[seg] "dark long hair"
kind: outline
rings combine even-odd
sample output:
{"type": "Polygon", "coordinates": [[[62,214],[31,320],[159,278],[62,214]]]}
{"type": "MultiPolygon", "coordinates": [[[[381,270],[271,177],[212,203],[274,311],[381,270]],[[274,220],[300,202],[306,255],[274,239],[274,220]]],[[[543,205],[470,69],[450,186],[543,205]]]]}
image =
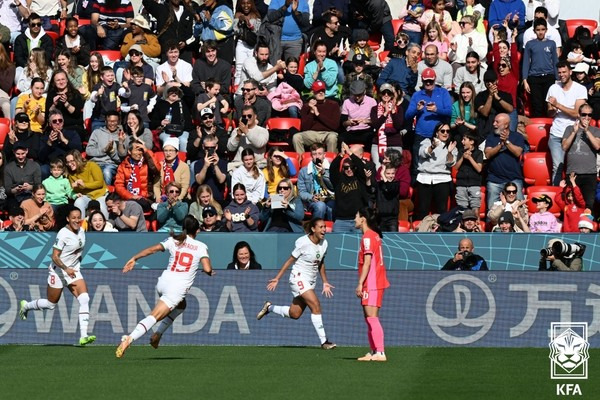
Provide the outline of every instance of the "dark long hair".
{"type": "Polygon", "coordinates": [[[200,228],[199,222],[193,215],[187,214],[182,224],[183,229],[181,233],[175,234],[171,229],[170,235],[180,245],[184,243],[188,235],[195,236],[200,228]]]}
{"type": "Polygon", "coordinates": [[[374,231],[382,238],[383,238],[382,232],[379,226],[379,215],[375,209],[364,207],[358,210],[358,214],[366,219],[366,221],[368,228],[374,231]]]}
{"type": "Polygon", "coordinates": [[[309,235],[312,234],[312,228],[316,227],[317,223],[324,220],[321,218],[317,218],[315,217],[308,221],[303,224],[303,228],[305,232],[309,235]]]}
{"type": "Polygon", "coordinates": [[[233,253],[233,257],[232,261],[233,263],[237,263],[237,255],[239,250],[243,248],[248,248],[248,250],[250,254],[250,261],[251,263],[255,263],[256,261],[254,252],[250,246],[246,241],[239,241],[241,242],[237,242],[234,248],[233,253]]]}
{"type": "Polygon", "coordinates": [[[478,60],[477,73],[477,78],[478,78],[477,82],[478,84],[481,83],[481,61],[479,56],[477,52],[473,51],[469,51],[466,56],[465,59],[465,60],[468,58],[475,58],[478,60]]]}

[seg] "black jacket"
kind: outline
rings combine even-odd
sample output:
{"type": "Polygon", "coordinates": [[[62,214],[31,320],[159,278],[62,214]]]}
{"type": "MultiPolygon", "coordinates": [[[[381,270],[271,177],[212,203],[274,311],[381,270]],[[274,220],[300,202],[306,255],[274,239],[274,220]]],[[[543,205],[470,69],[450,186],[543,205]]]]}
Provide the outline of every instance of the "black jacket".
{"type": "Polygon", "coordinates": [[[466,258],[466,260],[459,260],[454,263],[453,258],[449,259],[443,267],[442,270],[455,270],[478,271],[485,271],[489,270],[486,262],[482,257],[476,254],[472,254],[472,255],[466,258]]]}
{"type": "Polygon", "coordinates": [[[335,211],[335,215],[337,219],[349,220],[354,218],[359,209],[363,207],[367,207],[369,203],[369,192],[365,183],[366,179],[364,171],[365,165],[356,155],[350,155],[351,164],[354,170],[354,175],[350,177],[340,169],[342,162],[342,156],[338,155],[332,162],[330,166],[330,178],[334,187],[336,202],[335,211]]]}
{"type": "MultiPolygon", "coordinates": [[[[158,39],[164,54],[167,50],[167,45],[169,41],[182,42],[186,42],[193,37],[194,16],[185,6],[179,22],[175,17],[166,29],[165,26],[169,18],[170,8],[170,1],[160,4],[153,0],[142,0],[143,7],[157,20],[157,27],[158,39]]],[[[185,60],[190,62],[192,60],[185,60]]]]}
{"type": "MultiPolygon", "coordinates": [[[[24,32],[16,38],[13,46],[14,52],[14,59],[17,67],[25,67],[28,63],[30,50],[29,47],[29,39],[24,32]]],[[[40,39],[39,47],[45,51],[47,61],[49,62],[53,60],[54,44],[51,38],[45,33],[40,39]]]]}
{"type": "MultiPolygon", "coordinates": [[[[82,35],[79,35],[80,45],[80,49],[78,53],[74,54],[77,60],[77,64],[82,66],[86,66],[89,64],[90,54],[90,47],[88,43],[87,43],[82,35]]],[[[63,50],[68,49],[65,39],[65,34],[56,41],[56,45],[54,53],[54,58],[63,50]]]]}

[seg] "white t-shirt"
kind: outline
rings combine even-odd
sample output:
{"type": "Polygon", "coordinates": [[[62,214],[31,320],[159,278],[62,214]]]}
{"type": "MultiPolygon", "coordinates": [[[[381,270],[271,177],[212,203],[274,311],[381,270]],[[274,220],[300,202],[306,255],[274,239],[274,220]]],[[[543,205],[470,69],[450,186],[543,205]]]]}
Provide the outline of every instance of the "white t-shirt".
{"type": "MultiPolygon", "coordinates": [[[[192,79],[192,74],[193,68],[191,64],[183,60],[179,59],[176,64],[177,78],[182,82],[191,82],[193,78],[192,79]]],[[[172,75],[172,71],[170,65],[166,62],[159,65],[156,70],[156,87],[163,85],[165,81],[162,76],[163,70],[171,81],[173,79],[172,75]]]]}
{"type": "Polygon", "coordinates": [[[170,253],[169,262],[165,271],[163,272],[162,277],[178,281],[188,286],[192,286],[199,265],[202,258],[209,257],[207,246],[203,243],[190,237],[186,238],[184,243],[178,244],[172,236],[160,243],[170,253]]]}
{"type": "MultiPolygon", "coordinates": [[[[546,96],[546,101],[548,101],[549,97],[556,97],[557,102],[568,108],[574,108],[576,101],[580,99],[586,100],[588,96],[586,88],[582,85],[573,81],[570,89],[567,91],[563,90],[562,84],[556,83],[550,87],[546,96]]],[[[550,135],[562,138],[567,127],[574,124],[575,118],[570,117],[562,111],[557,110],[554,120],[550,129],[550,135]]]]}
{"type": "MultiPolygon", "coordinates": [[[[53,248],[57,249],[61,251],[60,258],[63,263],[68,267],[73,269],[78,272],[80,268],[80,263],[82,256],[83,249],[85,245],[85,234],[84,230],[80,228],[76,234],[67,227],[63,227],[57,234],[53,248]]],[[[50,265],[54,266],[54,262],[50,265]]]]}
{"type": "Polygon", "coordinates": [[[292,273],[300,273],[307,277],[307,280],[317,279],[316,278],[319,266],[324,260],[328,245],[326,240],[324,239],[318,244],[313,243],[307,234],[296,240],[294,249],[291,254],[296,260],[292,268],[292,273]]]}

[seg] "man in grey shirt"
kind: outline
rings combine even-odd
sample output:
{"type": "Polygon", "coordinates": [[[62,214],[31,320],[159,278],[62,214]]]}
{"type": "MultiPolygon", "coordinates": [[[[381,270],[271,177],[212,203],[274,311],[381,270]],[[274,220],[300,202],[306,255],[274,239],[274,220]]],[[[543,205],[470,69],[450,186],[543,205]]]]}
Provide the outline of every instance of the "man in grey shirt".
{"type": "MultiPolygon", "coordinates": [[[[436,76],[435,84],[444,88],[450,91],[452,88],[453,71],[451,65],[446,61],[439,58],[438,48],[434,45],[427,45],[423,54],[423,60],[418,63],[418,80],[417,78],[418,85],[421,81],[421,74],[425,68],[431,68],[435,70],[436,76]]],[[[421,90],[417,86],[416,90],[421,90]]]]}
{"type": "Polygon", "coordinates": [[[135,201],[131,200],[124,200],[116,193],[111,193],[107,196],[106,203],[107,207],[110,213],[110,222],[120,231],[125,231],[148,232],[142,207],[142,206],[135,201]]]}

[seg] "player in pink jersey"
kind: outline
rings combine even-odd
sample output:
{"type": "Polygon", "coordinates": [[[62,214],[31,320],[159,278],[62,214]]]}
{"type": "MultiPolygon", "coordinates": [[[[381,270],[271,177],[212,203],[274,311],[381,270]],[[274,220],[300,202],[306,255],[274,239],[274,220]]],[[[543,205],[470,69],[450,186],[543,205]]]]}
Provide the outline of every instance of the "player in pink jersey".
{"type": "Polygon", "coordinates": [[[160,243],[145,249],[136,254],[128,261],[123,269],[123,273],[127,273],[133,269],[137,260],[160,251],[168,250],[170,254],[169,264],[158,280],[156,287],[160,297],[151,313],[139,322],[130,335],[124,336],[116,351],[117,358],[121,358],[133,341],[138,339],[153,327],[157,322],[161,321],[156,333],[152,336],[151,344],[154,348],[158,347],[161,335],[186,308],[185,297],[193,283],[199,264],[203,272],[210,276],[214,275],[208,253],[207,245],[195,239],[200,227],[195,217],[187,215],[183,222],[183,232],[176,235],[172,234],[169,238],[160,243]]]}
{"type": "Polygon", "coordinates": [[[363,312],[368,329],[368,339],[372,351],[357,359],[360,361],[387,361],[384,349],[384,332],[379,320],[379,313],[382,303],[384,290],[390,286],[386,276],[386,272],[383,260],[382,245],[382,234],[379,228],[376,212],[372,209],[362,208],[357,213],[355,217],[355,227],[363,232],[359,253],[358,265],[359,279],[355,292],[356,296],[362,299],[363,312]]]}

